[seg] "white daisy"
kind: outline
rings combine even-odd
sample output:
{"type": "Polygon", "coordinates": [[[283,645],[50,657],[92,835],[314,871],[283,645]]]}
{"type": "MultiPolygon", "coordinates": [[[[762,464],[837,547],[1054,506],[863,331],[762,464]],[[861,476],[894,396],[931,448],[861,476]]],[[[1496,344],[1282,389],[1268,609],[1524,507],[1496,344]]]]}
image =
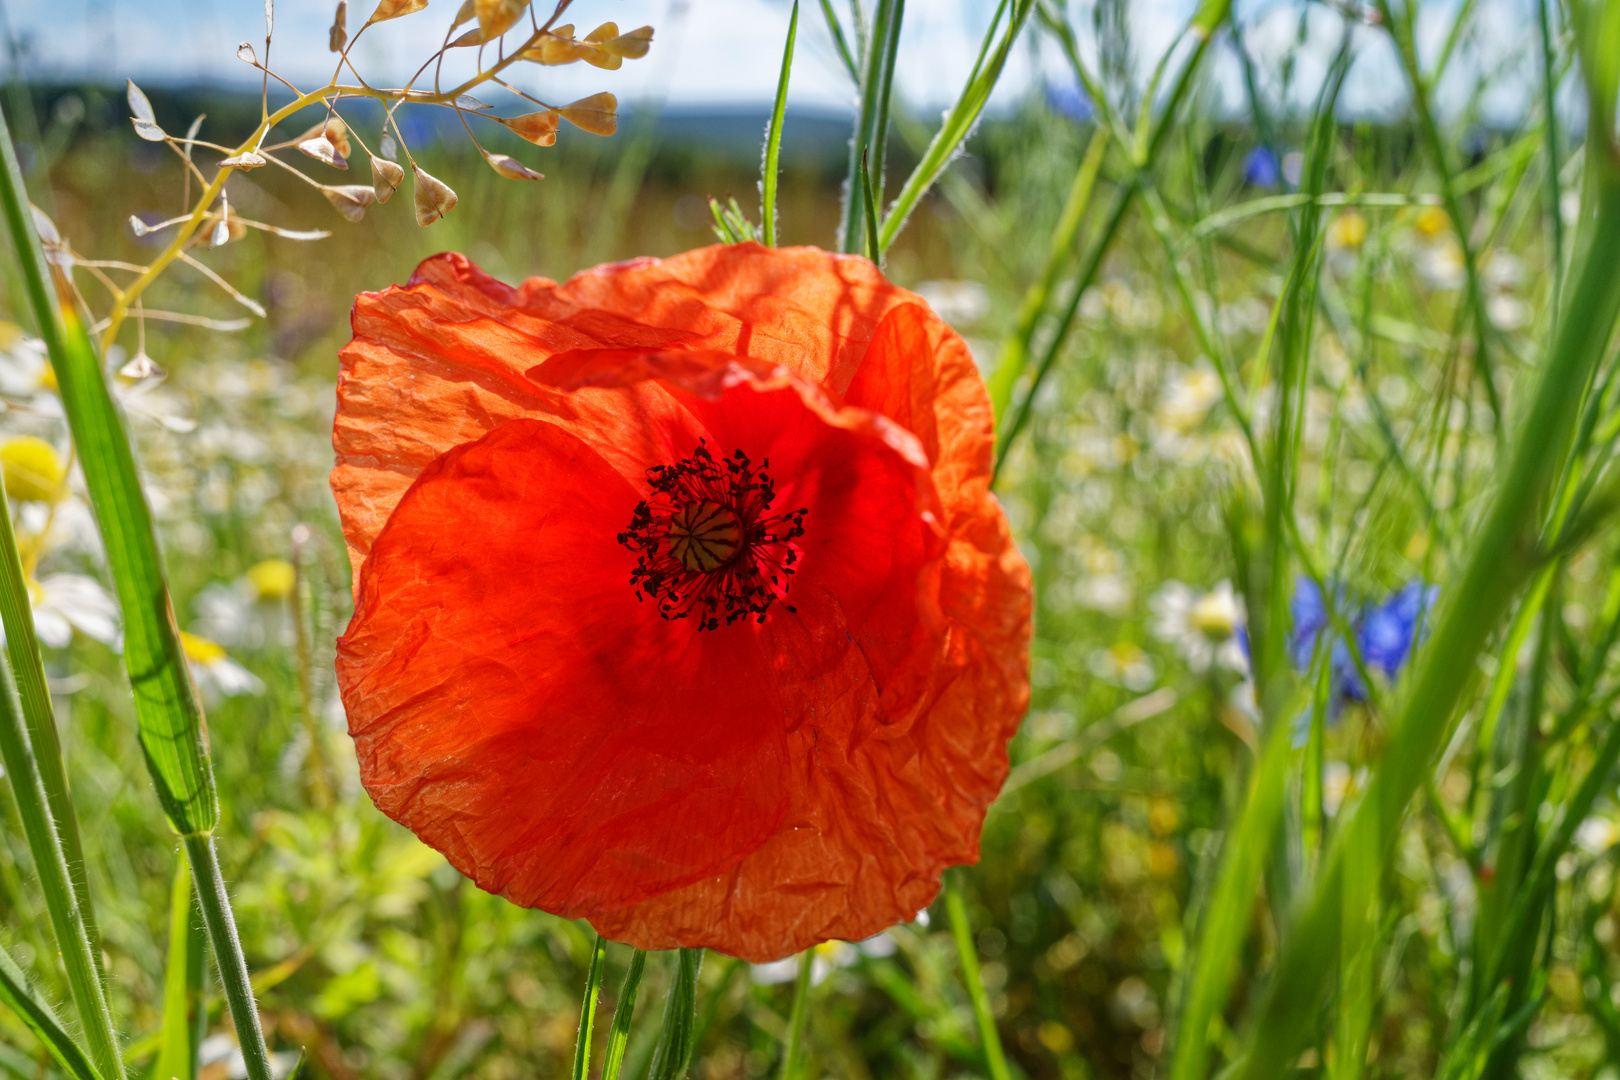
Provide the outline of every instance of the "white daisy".
{"type": "Polygon", "coordinates": [[[1241,638],[1245,619],[1242,597],[1237,596],[1229,580],[1223,580],[1207,593],[1178,581],[1167,581],[1150,602],[1154,617],[1151,631],[1161,640],[1177,646],[1194,672],[1205,672],[1214,664],[1245,673],[1249,665],[1241,638]]]}
{"type": "Polygon", "coordinates": [[[260,647],[268,641],[285,638],[291,628],[287,619],[286,600],[292,594],[296,581],[295,567],[283,560],[273,559],[258,563],[233,583],[212,583],[199,592],[191,604],[197,617],[191,626],[196,634],[225,646],[260,647]]]}
{"type": "Polygon", "coordinates": [[[52,648],[63,648],[71,642],[75,630],[105,644],[116,646],[119,639],[119,610],[112,596],[94,579],[81,574],[55,572],[29,583],[36,632],[42,644],[52,648]]]}
{"type": "Polygon", "coordinates": [[[259,678],[230,658],[223,647],[216,642],[182,630],[181,641],[194,679],[205,696],[213,698],[263,694],[266,685],[259,678]]]}
{"type": "Polygon", "coordinates": [[[1095,650],[1090,655],[1088,665],[1093,674],[1105,681],[1139,693],[1149,689],[1154,683],[1156,672],[1152,659],[1137,644],[1121,641],[1108,648],[1095,650]]]}

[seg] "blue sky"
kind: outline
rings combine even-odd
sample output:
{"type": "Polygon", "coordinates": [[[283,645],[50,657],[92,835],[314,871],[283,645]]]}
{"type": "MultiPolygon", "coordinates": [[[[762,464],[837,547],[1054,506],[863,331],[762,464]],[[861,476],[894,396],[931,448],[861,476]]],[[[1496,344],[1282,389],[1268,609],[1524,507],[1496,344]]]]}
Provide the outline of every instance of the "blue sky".
{"type": "MultiPolygon", "coordinates": [[[[773,95],[790,5],[778,0],[576,0],[567,16],[584,30],[611,19],[624,30],[650,23],[657,33],[651,54],[612,73],[577,64],[565,69],[530,70],[527,86],[553,99],[611,89],[625,99],[655,94],[679,105],[760,103],[773,95]]],[[[152,83],[245,82],[253,74],[234,58],[238,43],[249,40],[263,53],[264,19],[261,0],[159,0],[12,0],[4,6],[14,35],[27,42],[29,75],[74,78],[99,71],[152,83]]],[[[912,61],[904,65],[904,94],[920,104],[946,103],[957,92],[994,5],[986,0],[915,0],[908,8],[904,46],[912,61]]],[[[432,0],[426,10],[368,30],[354,56],[363,73],[379,81],[399,81],[440,43],[460,0],[432,0]]],[[[277,0],[272,68],[299,85],[316,85],[333,70],[325,39],[336,0],[277,0]]],[[[846,108],[853,92],[834,55],[815,0],[805,4],[791,96],[797,106],[846,108]]],[[[376,0],[351,0],[350,27],[363,22],[376,0]]],[[[1029,65],[1027,55],[1014,62],[1012,86],[1027,85],[1029,65]]]]}
{"type": "MultiPolygon", "coordinates": [[[[254,74],[234,57],[238,43],[249,40],[263,53],[264,0],[4,0],[11,35],[23,44],[29,77],[175,84],[252,82],[254,74]]],[[[524,88],[549,101],[564,101],[609,89],[625,100],[651,96],[679,107],[765,105],[773,95],[789,7],[788,0],[576,0],[568,15],[584,30],[611,19],[624,29],[652,23],[657,33],[651,55],[612,73],[577,64],[564,68],[531,68],[522,75],[524,88]]],[[[907,7],[899,82],[902,99],[917,109],[943,108],[957,94],[994,6],[994,0],[911,0],[907,7]]],[[[1477,10],[1478,34],[1462,49],[1464,83],[1480,70],[1493,72],[1490,103],[1499,114],[1515,113],[1525,96],[1514,72],[1528,69],[1527,0],[1481,0],[1477,10]]],[[[354,56],[371,81],[397,84],[437,47],[460,0],[432,0],[424,11],[369,29],[354,56]]],[[[336,0],[277,0],[272,68],[300,86],[318,86],[333,70],[325,39],[336,0]]],[[[832,50],[816,0],[805,0],[790,102],[801,109],[847,110],[853,91],[832,50]]],[[[1401,107],[1405,85],[1382,33],[1360,27],[1361,53],[1343,96],[1351,111],[1376,113],[1401,107]]],[[[1274,80],[1282,57],[1296,39],[1302,5],[1295,0],[1240,0],[1236,9],[1263,80],[1274,80]]],[[[1131,32],[1139,64],[1145,71],[1175,39],[1195,0],[1130,0],[1131,32]]],[[[1055,50],[1028,34],[1010,62],[998,96],[1004,103],[1038,83],[1070,81],[1055,50]]],[[[1342,24],[1318,4],[1309,15],[1312,42],[1299,57],[1297,83],[1309,89],[1318,80],[1342,24]]],[[[1419,33],[1427,52],[1436,52],[1458,0],[1437,0],[1423,5],[1419,33]]],[[[1214,92],[1223,104],[1235,109],[1241,100],[1237,61],[1224,47],[1214,56],[1214,92]]],[[[351,0],[349,25],[360,26],[376,0],[351,0]]],[[[1072,0],[1077,26],[1089,26],[1088,0],[1072,0]]],[[[473,50],[462,50],[456,58],[465,64],[473,50]]]]}

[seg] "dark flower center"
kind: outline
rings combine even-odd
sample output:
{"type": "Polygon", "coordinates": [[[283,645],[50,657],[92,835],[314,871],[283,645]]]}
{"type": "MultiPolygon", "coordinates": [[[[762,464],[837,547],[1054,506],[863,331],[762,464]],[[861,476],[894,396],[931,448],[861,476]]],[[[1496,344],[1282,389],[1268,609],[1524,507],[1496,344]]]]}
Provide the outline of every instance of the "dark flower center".
{"type": "Polygon", "coordinates": [[[792,541],[804,534],[803,521],[808,509],[770,514],[775,495],[767,458],[756,468],[740,448],[717,463],[701,439],[693,455],[672,465],[655,465],[646,471],[651,494],[637,506],[628,529],[616,539],[640,556],[630,578],[639,599],[654,598],[660,615],[671,620],[697,615],[700,629],[714,630],[753,613],[761,623],[771,604],[785,594],[799,554],[792,541]]]}

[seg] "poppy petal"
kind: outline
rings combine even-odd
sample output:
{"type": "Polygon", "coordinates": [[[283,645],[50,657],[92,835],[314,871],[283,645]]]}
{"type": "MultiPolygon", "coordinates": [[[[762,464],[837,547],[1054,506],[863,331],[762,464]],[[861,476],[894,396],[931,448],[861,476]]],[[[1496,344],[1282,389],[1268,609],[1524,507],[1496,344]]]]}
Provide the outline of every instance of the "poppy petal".
{"type": "Polygon", "coordinates": [[[641,495],[579,438],[543,420],[516,420],[432,463],[401,501],[367,562],[354,621],[340,643],[339,676],[365,783],[380,808],[418,833],[484,888],[566,915],[627,902],[727,869],[773,831],[783,812],[783,733],[751,718],[780,714],[764,653],[753,635],[693,635],[687,627],[650,617],[627,583],[632,559],[613,539],[641,495]]]}

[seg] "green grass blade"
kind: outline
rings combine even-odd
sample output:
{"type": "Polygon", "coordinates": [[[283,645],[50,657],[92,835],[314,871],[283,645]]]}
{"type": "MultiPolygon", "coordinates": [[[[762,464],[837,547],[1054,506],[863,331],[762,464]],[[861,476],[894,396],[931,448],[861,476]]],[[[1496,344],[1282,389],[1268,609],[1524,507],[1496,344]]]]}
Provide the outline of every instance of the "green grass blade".
{"type": "Polygon", "coordinates": [[[170,932],[165,979],[161,1044],[153,1075],[164,1080],[194,1080],[198,1066],[198,1051],[203,1021],[202,1000],[205,944],[189,860],[183,857],[178,860],[171,895],[170,932]]]}
{"type": "Polygon", "coordinates": [[[696,995],[697,978],[703,955],[703,949],[682,948],[676,958],[677,970],[666,1000],[659,1041],[654,1051],[647,1080],[680,1080],[688,1071],[695,1047],[696,995]]]}
{"type": "Polygon", "coordinates": [[[24,718],[49,807],[68,868],[79,911],[99,970],[100,958],[100,936],[90,900],[82,842],[76,812],[70,796],[61,743],[33,619],[31,602],[7,500],[0,492],[0,589],[0,619],[4,625],[7,655],[15,677],[24,718]]]}
{"type": "Polygon", "coordinates": [[[99,1072],[110,1080],[123,1080],[122,1059],[93,946],[85,930],[67,864],[50,813],[47,797],[7,662],[0,662],[0,753],[39,880],[49,918],[89,1050],[99,1072]]]}
{"type": "MultiPolygon", "coordinates": [[[[140,740],[150,775],[168,820],[185,841],[198,882],[202,908],[251,1080],[270,1080],[270,1066],[222,876],[208,836],[219,821],[219,809],[203,714],[182,648],[152,522],[123,423],[107,387],[100,359],[76,310],[66,281],[54,280],[55,304],[46,282],[46,265],[33,224],[9,134],[0,120],[0,208],[19,258],[28,295],[53,365],[70,429],[102,535],[125,623],[124,657],[134,693],[140,740]]],[[[121,1059],[102,1069],[110,1076],[122,1076],[121,1059]]]]}
{"type": "Polygon", "coordinates": [[[765,246],[776,246],[776,200],[780,146],[785,115],[786,99],[793,61],[799,11],[798,0],[794,0],[773,109],[765,145],[762,178],[762,236],[765,246]]]}
{"type": "Polygon", "coordinates": [[[1010,1074],[1001,1041],[983,984],[969,919],[961,896],[952,875],[946,875],[945,895],[948,918],[962,971],[963,982],[971,1001],[981,1040],[986,1066],[992,1080],[1009,1080],[1010,1074]]]}
{"type": "Polygon", "coordinates": [[[1442,601],[1433,636],[1418,663],[1409,694],[1395,724],[1380,767],[1331,851],[1312,897],[1304,907],[1259,1011],[1249,1051],[1231,1080],[1258,1080],[1282,1074],[1313,1031],[1342,927],[1339,910],[1347,846],[1369,843],[1384,866],[1392,855],[1406,807],[1428,775],[1480,651],[1536,568],[1536,531],[1574,433],[1583,394],[1610,341],[1620,307],[1620,279],[1604,261],[1620,244],[1620,177],[1608,169],[1594,171],[1598,208],[1541,374],[1504,473],[1463,570],[1442,601]]]}
{"type": "Polygon", "coordinates": [[[879,236],[879,251],[887,251],[913,210],[970,135],[1001,74],[1010,51],[1035,5],[1035,0],[1001,0],[982,43],[978,58],[957,100],[946,115],[941,127],[906,181],[883,221],[879,236]],[[1011,15],[1000,40],[991,51],[991,45],[1010,3],[1011,15]]]}
{"type": "Polygon", "coordinates": [[[26,975],[6,950],[0,947],[0,1000],[38,1037],[52,1057],[73,1080],[104,1080],[82,1048],[69,1036],[52,1010],[36,998],[30,989],[26,975]]]}
{"type": "Polygon", "coordinates": [[[639,986],[644,972],[647,954],[645,950],[635,949],[632,955],[630,963],[620,990],[611,1022],[601,1075],[603,1080],[617,1080],[624,1063],[639,986]]]}
{"type": "Polygon", "coordinates": [[[134,692],[142,746],[163,810],[181,835],[207,833],[218,823],[218,804],[201,711],[183,654],[158,552],[152,523],[123,424],[106,385],[99,358],[64,286],[52,292],[9,135],[0,123],[0,150],[5,160],[0,172],[0,203],[40,331],[52,361],[72,436],[103,538],[125,622],[124,656],[134,692]]]}
{"type": "Polygon", "coordinates": [[[808,1014],[812,972],[814,964],[814,948],[800,953],[790,1013],[788,1036],[778,1076],[780,1080],[793,1080],[798,1071],[798,1063],[808,1014]]]}
{"type": "Polygon", "coordinates": [[[820,5],[835,48],[851,79],[859,83],[859,75],[855,59],[849,47],[848,42],[836,13],[832,7],[830,0],[820,0],[820,5]]]}
{"type": "Polygon", "coordinates": [[[898,43],[904,12],[904,0],[878,0],[870,32],[867,36],[860,83],[860,102],[848,166],[843,214],[839,237],[839,251],[846,253],[858,253],[867,242],[868,229],[861,177],[863,167],[871,172],[874,187],[880,195],[883,183],[889,109],[898,43]],[[869,150],[870,159],[862,163],[869,150]]]}
{"type": "Polygon", "coordinates": [[[600,990],[606,954],[607,940],[598,933],[593,944],[579,1022],[572,1074],[572,1080],[586,1080],[589,1072],[593,1028],[600,995],[600,990]]]}
{"type": "Polygon", "coordinates": [[[1229,995],[1247,933],[1258,888],[1284,804],[1287,771],[1291,752],[1289,724],[1273,724],[1249,781],[1243,807],[1225,843],[1213,892],[1199,928],[1191,978],[1179,1018],[1170,1076],[1174,1080],[1193,1080],[1206,1076],[1211,1042],[1208,1035],[1211,1022],[1219,1015],[1229,995]]]}

